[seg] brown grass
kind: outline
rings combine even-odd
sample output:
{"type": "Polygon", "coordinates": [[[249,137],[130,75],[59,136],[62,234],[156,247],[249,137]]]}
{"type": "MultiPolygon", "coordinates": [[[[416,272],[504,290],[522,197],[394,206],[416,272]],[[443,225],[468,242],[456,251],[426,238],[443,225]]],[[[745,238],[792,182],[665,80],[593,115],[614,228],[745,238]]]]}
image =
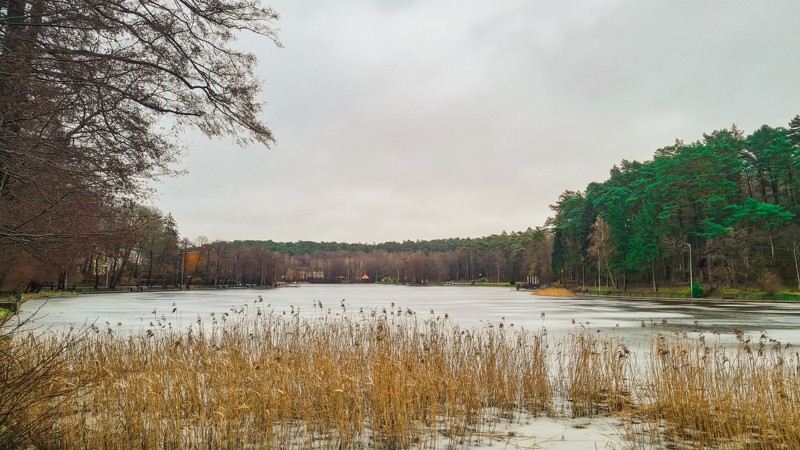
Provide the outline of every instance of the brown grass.
{"type": "Polygon", "coordinates": [[[553,297],[574,297],[575,295],[573,292],[566,288],[548,287],[550,288],[535,289],[531,292],[535,295],[553,297]]]}
{"type": "Polygon", "coordinates": [[[609,338],[601,339],[595,334],[586,330],[570,335],[565,345],[566,361],[565,379],[568,383],[563,390],[570,404],[570,412],[573,417],[590,417],[606,413],[624,410],[631,406],[631,395],[629,359],[629,349],[619,338],[609,338]]]}
{"type": "Polygon", "coordinates": [[[645,419],[643,428],[650,437],[662,442],[671,442],[679,448],[716,448],[720,447],[758,449],[800,448],[800,417],[797,413],[800,402],[800,358],[796,351],[787,352],[778,342],[771,342],[764,333],[758,343],[753,344],[739,332],[740,346],[735,349],[706,344],[704,338],[694,339],[678,336],[659,336],[652,341],[647,374],[650,380],[641,393],[643,406],[635,412],[645,419]]]}
{"type": "Polygon", "coordinates": [[[86,337],[85,333],[71,331],[57,335],[49,334],[37,337],[31,334],[23,334],[19,329],[25,323],[7,321],[0,329],[0,448],[24,448],[27,443],[34,442],[41,436],[51,433],[55,415],[71,400],[76,396],[81,387],[76,382],[88,383],[90,376],[77,377],[82,381],[75,380],[73,366],[76,356],[71,347],[86,337]]]}
{"type": "MultiPolygon", "coordinates": [[[[509,418],[523,410],[536,414],[551,407],[543,336],[538,334],[510,333],[500,324],[481,330],[463,331],[441,318],[418,319],[412,311],[371,312],[349,317],[322,315],[310,320],[294,315],[270,314],[256,308],[215,318],[216,324],[195,323],[188,331],[178,331],[165,325],[131,336],[117,335],[112,329],[99,329],[67,350],[73,365],[68,372],[72,379],[58,382],[88,385],[65,402],[32,406],[34,410],[56,408],[51,432],[30,437],[37,448],[278,448],[291,447],[384,448],[433,447],[442,435],[456,442],[466,442],[488,429],[487,410],[509,418]]],[[[30,336],[18,339],[20,351],[32,354],[51,348],[50,340],[30,336]]]]}
{"type": "Polygon", "coordinates": [[[41,449],[58,448],[445,448],[476,443],[502,420],[519,420],[527,414],[578,417],[614,414],[627,419],[627,432],[633,447],[710,448],[800,448],[800,356],[765,336],[752,344],[742,332],[738,349],[680,335],[659,335],[637,356],[619,336],[605,336],[580,326],[559,342],[552,342],[545,331],[532,332],[494,323],[480,329],[463,329],[433,314],[422,320],[412,310],[371,310],[352,315],[318,313],[312,318],[266,312],[255,304],[178,330],[165,317],[152,317],[157,325],[132,336],[109,329],[90,329],[78,339],[18,334],[4,343],[16,349],[18,374],[36,364],[51,361],[50,382],[27,386],[25,409],[0,404],[6,435],[41,449]]]}

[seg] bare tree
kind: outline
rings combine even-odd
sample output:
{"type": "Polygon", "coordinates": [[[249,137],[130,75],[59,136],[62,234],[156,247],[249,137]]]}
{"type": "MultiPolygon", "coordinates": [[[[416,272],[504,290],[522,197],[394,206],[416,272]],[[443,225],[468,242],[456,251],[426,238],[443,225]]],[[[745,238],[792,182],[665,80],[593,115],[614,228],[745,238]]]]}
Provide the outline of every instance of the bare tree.
{"type": "Polygon", "coordinates": [[[274,11],[247,0],[0,0],[0,245],[23,246],[30,250],[94,232],[85,224],[98,215],[96,205],[121,204],[138,198],[146,190],[143,180],[172,172],[170,167],[180,150],[173,137],[184,127],[195,127],[209,136],[234,136],[240,144],[256,142],[269,146],[274,140],[271,132],[258,116],[263,105],[256,100],[260,85],[254,74],[255,56],[232,48],[233,41],[245,32],[263,36],[280,45],[271,24],[279,17],[274,11]]]}

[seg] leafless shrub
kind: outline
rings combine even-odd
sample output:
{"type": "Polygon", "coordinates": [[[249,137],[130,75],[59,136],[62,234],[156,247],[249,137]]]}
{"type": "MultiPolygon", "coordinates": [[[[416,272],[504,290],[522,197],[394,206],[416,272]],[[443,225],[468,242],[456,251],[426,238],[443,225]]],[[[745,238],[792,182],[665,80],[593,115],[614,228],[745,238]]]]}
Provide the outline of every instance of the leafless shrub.
{"type": "Polygon", "coordinates": [[[39,332],[30,329],[31,317],[20,321],[17,316],[9,316],[0,327],[0,448],[14,448],[40,444],[50,439],[57,427],[63,407],[78,396],[81,389],[92,377],[77,377],[74,369],[78,355],[74,350],[82,344],[86,337],[86,330],[55,334],[46,332],[39,332]]]}

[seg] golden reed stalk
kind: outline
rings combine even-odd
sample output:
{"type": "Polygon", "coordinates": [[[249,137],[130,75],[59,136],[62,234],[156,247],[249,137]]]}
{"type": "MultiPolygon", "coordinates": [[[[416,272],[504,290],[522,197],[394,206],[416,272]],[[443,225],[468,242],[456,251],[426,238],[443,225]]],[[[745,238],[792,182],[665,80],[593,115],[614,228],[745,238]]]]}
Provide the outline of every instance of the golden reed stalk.
{"type": "Polygon", "coordinates": [[[492,432],[498,422],[540,415],[579,417],[615,414],[621,419],[632,446],[687,448],[800,448],[800,356],[765,336],[753,343],[741,334],[737,349],[678,334],[656,335],[647,349],[637,356],[622,338],[579,327],[556,343],[543,331],[531,332],[496,322],[479,329],[464,329],[432,312],[423,319],[409,309],[369,310],[355,314],[315,312],[313,316],[271,313],[258,303],[180,328],[171,324],[178,319],[153,316],[154,326],[134,334],[94,327],[69,335],[17,333],[0,341],[1,349],[18,359],[0,374],[19,383],[2,385],[0,400],[0,446],[32,445],[38,449],[77,448],[215,449],[222,448],[435,448],[471,445],[492,432]],[[38,367],[48,369],[38,383],[21,383],[24,374],[35,374],[38,367]],[[10,407],[11,393],[26,400],[25,408],[10,407]]]}

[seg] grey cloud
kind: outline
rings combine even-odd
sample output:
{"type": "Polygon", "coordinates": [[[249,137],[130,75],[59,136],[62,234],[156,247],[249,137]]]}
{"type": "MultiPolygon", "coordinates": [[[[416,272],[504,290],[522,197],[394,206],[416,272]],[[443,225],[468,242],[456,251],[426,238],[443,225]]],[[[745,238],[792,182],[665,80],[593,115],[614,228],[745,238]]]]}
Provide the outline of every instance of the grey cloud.
{"type": "Polygon", "coordinates": [[[800,66],[795,47],[800,4],[793,1],[756,2],[631,1],[514,1],[492,2],[432,0],[413,2],[336,1],[277,1],[272,4],[283,15],[279,25],[285,50],[245,39],[240,44],[260,56],[265,98],[270,103],[263,114],[279,140],[272,150],[229,148],[229,143],[188,136],[194,143],[183,163],[191,174],[162,182],[159,206],[174,213],[184,234],[234,239],[373,241],[477,236],[542,225],[561,191],[583,189],[590,181],[603,181],[612,165],[623,159],[649,159],[656,148],[671,144],[676,137],[690,141],[735,122],[748,132],[765,123],[781,125],[800,112],[796,87],[800,66]]]}

